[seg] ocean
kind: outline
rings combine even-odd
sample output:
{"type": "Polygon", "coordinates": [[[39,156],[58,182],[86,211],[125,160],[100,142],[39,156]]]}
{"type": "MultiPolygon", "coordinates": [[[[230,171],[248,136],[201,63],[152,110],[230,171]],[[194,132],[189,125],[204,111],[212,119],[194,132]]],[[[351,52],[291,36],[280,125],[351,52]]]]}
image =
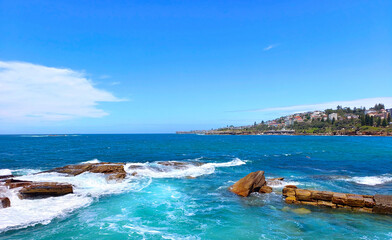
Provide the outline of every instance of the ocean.
{"type": "Polygon", "coordinates": [[[343,210],[291,205],[285,204],[281,194],[282,187],[287,184],[294,184],[301,188],[363,194],[392,194],[392,137],[298,136],[217,136],[161,134],[127,134],[121,135],[18,135],[0,136],[0,175],[12,173],[25,180],[68,182],[74,184],[74,194],[35,200],[22,200],[10,192],[11,208],[0,209],[0,239],[295,239],[392,239],[392,216],[351,212],[343,210]],[[146,167],[136,176],[129,175],[122,183],[108,182],[102,174],[85,173],[71,178],[57,173],[35,174],[41,171],[70,164],[77,164],[83,162],[121,162],[146,167]],[[272,194],[254,194],[244,199],[227,190],[232,184],[249,173],[258,170],[264,170],[266,178],[285,177],[284,183],[274,186],[272,194]],[[178,161],[207,163],[182,169],[167,167],[161,172],[152,167],[159,161],[178,161]],[[300,214],[294,209],[304,207],[311,211],[307,214],[300,214]]]}

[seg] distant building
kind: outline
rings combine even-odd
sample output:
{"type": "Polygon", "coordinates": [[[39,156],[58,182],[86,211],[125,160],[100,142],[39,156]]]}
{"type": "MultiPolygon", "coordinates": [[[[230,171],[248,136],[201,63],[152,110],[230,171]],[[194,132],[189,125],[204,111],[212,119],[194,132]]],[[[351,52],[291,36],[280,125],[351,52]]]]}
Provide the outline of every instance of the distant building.
{"type": "Polygon", "coordinates": [[[303,122],[303,118],[300,116],[295,116],[294,119],[294,121],[299,122],[303,122]]]}
{"type": "Polygon", "coordinates": [[[332,120],[334,119],[337,120],[338,118],[338,117],[337,113],[332,113],[328,115],[329,120],[333,121],[332,120]]]}

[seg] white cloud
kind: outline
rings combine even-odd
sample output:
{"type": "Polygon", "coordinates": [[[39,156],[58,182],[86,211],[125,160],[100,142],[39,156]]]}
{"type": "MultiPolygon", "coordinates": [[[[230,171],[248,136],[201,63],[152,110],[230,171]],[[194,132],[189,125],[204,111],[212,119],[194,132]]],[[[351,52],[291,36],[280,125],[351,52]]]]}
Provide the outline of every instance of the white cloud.
{"type": "Polygon", "coordinates": [[[273,48],[277,47],[279,44],[272,44],[270,45],[269,45],[262,50],[264,51],[268,51],[272,49],[273,48]]]}
{"type": "Polygon", "coordinates": [[[250,110],[247,112],[280,112],[289,114],[309,111],[320,110],[324,110],[330,108],[337,109],[335,108],[339,105],[343,107],[364,107],[369,108],[373,106],[378,103],[383,103],[387,108],[392,108],[392,97],[378,97],[376,98],[368,98],[349,101],[337,101],[317,104],[309,105],[300,105],[284,107],[269,108],[250,110]]]}
{"type": "Polygon", "coordinates": [[[95,118],[109,115],[104,110],[97,108],[98,102],[117,102],[123,100],[118,98],[106,91],[95,88],[92,82],[86,78],[84,73],[79,72],[69,69],[47,67],[45,66],[22,62],[6,62],[0,61],[0,119],[9,121],[44,120],[54,121],[71,119],[81,117],[91,117],[95,118]]]}

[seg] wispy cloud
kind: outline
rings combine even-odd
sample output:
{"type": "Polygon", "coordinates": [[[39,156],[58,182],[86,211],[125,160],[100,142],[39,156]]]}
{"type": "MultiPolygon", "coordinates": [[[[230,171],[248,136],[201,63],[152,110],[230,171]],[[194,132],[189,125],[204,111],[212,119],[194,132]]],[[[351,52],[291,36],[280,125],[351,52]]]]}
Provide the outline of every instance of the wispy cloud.
{"type": "Polygon", "coordinates": [[[280,44],[272,44],[270,45],[269,45],[262,50],[264,51],[268,51],[278,46],[280,44]]]}
{"type": "Polygon", "coordinates": [[[55,68],[23,62],[8,62],[0,61],[0,119],[10,121],[43,120],[54,121],[71,119],[81,117],[91,117],[98,118],[109,114],[96,106],[100,102],[114,102],[123,101],[107,91],[95,88],[91,80],[87,79],[84,73],[69,69],[55,68]]]}
{"type": "Polygon", "coordinates": [[[316,104],[308,105],[300,105],[281,107],[270,108],[266,108],[250,110],[242,110],[236,112],[276,112],[289,114],[309,111],[320,110],[324,110],[330,108],[335,108],[339,105],[343,107],[364,107],[369,108],[373,106],[378,103],[382,103],[386,105],[386,107],[392,108],[392,97],[378,97],[376,98],[368,98],[349,101],[336,101],[316,104]]]}

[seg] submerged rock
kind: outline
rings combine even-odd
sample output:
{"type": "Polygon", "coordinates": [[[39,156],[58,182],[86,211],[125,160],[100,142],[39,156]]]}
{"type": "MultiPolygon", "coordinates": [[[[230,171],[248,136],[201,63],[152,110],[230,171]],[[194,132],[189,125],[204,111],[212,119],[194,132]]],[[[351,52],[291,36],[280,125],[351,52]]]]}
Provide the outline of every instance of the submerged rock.
{"type": "Polygon", "coordinates": [[[231,186],[230,191],[237,194],[238,195],[245,197],[249,196],[252,192],[259,192],[262,187],[266,185],[265,177],[264,175],[264,171],[256,171],[258,172],[254,172],[250,173],[246,176],[238,181],[233,185],[231,186]]]}
{"type": "Polygon", "coordinates": [[[292,209],[291,211],[298,214],[310,214],[311,212],[312,211],[306,208],[294,208],[296,209],[292,209]]]}
{"type": "Polygon", "coordinates": [[[71,184],[52,182],[33,182],[28,185],[23,187],[19,192],[22,199],[27,198],[38,198],[55,196],[59,196],[66,195],[66,194],[73,193],[73,188],[71,184]]]}
{"type": "Polygon", "coordinates": [[[188,167],[193,165],[194,166],[200,166],[204,164],[205,163],[197,162],[188,162],[170,161],[160,161],[162,162],[157,162],[157,164],[165,166],[169,166],[174,168],[177,169],[181,169],[188,168],[188,167]]]}
{"type": "Polygon", "coordinates": [[[0,198],[0,208],[6,208],[11,206],[11,203],[9,198],[7,197],[2,197],[4,198],[0,198]]]}

